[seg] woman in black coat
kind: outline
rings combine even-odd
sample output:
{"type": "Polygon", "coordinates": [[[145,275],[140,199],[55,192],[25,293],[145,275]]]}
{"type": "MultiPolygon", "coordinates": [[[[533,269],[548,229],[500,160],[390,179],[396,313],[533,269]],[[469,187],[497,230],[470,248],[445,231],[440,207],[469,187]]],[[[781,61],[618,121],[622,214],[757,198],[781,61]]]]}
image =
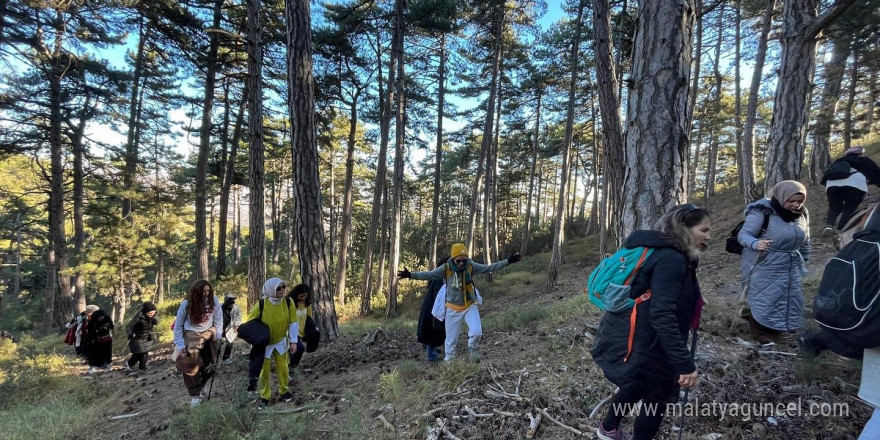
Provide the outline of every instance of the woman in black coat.
{"type": "Polygon", "coordinates": [[[112,364],[112,331],[114,325],[110,317],[102,310],[100,309],[92,313],[87,325],[86,333],[89,349],[87,350],[89,367],[88,374],[93,374],[99,367],[109,371],[112,364]]]}
{"type": "MultiPolygon", "coordinates": [[[[426,360],[430,363],[437,362],[439,354],[438,348],[444,345],[446,337],[444,323],[436,319],[431,312],[436,299],[437,294],[444,285],[445,280],[433,280],[428,283],[425,297],[421,306],[418,323],[417,332],[417,336],[418,342],[423,344],[426,348],[426,360]]],[[[447,256],[438,261],[437,266],[442,266],[450,258],[447,256]]]]}
{"type": "Polygon", "coordinates": [[[148,301],[143,303],[142,308],[131,321],[126,328],[128,336],[131,355],[130,359],[124,363],[124,367],[129,371],[137,363],[140,371],[145,370],[149,351],[153,346],[153,327],[159,323],[156,317],[156,306],[152,303],[148,301]]]}
{"type": "Polygon", "coordinates": [[[680,387],[691,387],[696,385],[698,374],[687,344],[688,332],[698,325],[702,299],[696,277],[697,255],[708,246],[710,222],[708,211],[689,204],[674,206],[657,221],[654,230],[642,230],[633,232],[624,243],[625,248],[646,247],[655,249],[634,278],[630,297],[635,299],[650,290],[651,297],[636,306],[636,321],[630,345],[630,321],[633,309],[626,310],[616,313],[606,312],[598,329],[595,345],[591,350],[594,360],[602,369],[607,379],[619,387],[619,391],[611,399],[606,416],[596,429],[598,438],[604,440],[617,440],[629,438],[620,428],[621,419],[641,400],[643,404],[634,422],[632,439],[651,439],[660,428],[667,403],[676,402],[680,387]]]}

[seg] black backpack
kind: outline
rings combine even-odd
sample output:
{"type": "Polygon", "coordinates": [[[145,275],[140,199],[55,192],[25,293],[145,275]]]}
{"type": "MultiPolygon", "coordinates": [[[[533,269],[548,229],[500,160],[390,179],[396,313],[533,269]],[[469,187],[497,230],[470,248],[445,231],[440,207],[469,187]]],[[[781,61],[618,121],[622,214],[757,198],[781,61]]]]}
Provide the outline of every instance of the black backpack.
{"type": "MultiPolygon", "coordinates": [[[[851,351],[880,346],[880,231],[865,230],[856,234],[851,242],[844,246],[836,256],[830,259],[826,265],[813,306],[813,317],[822,328],[833,335],[834,339],[851,351]]],[[[848,355],[831,344],[832,349],[839,354],[848,355]]]]}
{"type": "MultiPolygon", "coordinates": [[[[726,240],[725,249],[726,252],[734,254],[742,254],[743,246],[737,241],[737,236],[744,224],[744,220],[738,223],[730,233],[726,240]]],[[[764,217],[761,229],[758,236],[760,236],[767,232],[770,216],[764,212],[764,217]]]]}
{"type": "Polygon", "coordinates": [[[852,170],[849,162],[842,159],[838,159],[832,163],[825,169],[824,174],[824,180],[839,180],[848,178],[852,174],[852,170]]]}

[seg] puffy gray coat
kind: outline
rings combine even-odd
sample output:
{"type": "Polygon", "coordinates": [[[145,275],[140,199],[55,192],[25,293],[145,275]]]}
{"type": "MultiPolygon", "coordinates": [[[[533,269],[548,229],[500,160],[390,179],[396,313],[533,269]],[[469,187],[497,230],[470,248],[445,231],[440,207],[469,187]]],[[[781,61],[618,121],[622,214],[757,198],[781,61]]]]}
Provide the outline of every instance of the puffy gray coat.
{"type": "Polygon", "coordinates": [[[126,329],[129,339],[129,348],[132,354],[146,353],[152,350],[156,344],[157,340],[152,331],[154,326],[158,324],[157,317],[147,318],[142,311],[138,311],[136,315],[130,322],[126,329]]]}
{"type": "Polygon", "coordinates": [[[802,287],[803,278],[807,271],[805,261],[809,260],[811,250],[808,214],[806,213],[792,222],[787,222],[774,212],[769,199],[762,199],[745,206],[745,222],[737,237],[738,241],[744,247],[741,260],[741,282],[747,293],[752,315],[757,322],[766,327],[777,330],[796,330],[802,326],[804,302],[802,287]],[[769,239],[773,241],[769,249],[763,252],[755,251],[758,240],[769,239]],[[762,236],[760,233],[765,214],[770,216],[767,230],[762,236]]]}

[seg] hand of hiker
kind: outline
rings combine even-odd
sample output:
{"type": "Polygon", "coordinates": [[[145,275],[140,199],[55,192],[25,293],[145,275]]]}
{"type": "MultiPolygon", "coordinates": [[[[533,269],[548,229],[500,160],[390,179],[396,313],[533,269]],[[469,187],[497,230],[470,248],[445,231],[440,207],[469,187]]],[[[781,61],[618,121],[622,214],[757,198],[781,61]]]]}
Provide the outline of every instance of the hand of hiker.
{"type": "Polygon", "coordinates": [[[405,279],[411,278],[411,274],[409,270],[405,267],[404,266],[404,270],[398,271],[397,276],[398,274],[398,278],[405,279]]]}
{"type": "Polygon", "coordinates": [[[509,256],[507,260],[509,264],[513,264],[519,262],[522,258],[521,254],[519,253],[514,253],[509,256]]]}
{"type": "Polygon", "coordinates": [[[756,250],[760,251],[764,251],[768,249],[774,240],[765,239],[763,240],[759,240],[756,245],[756,250]]]}
{"type": "Polygon", "coordinates": [[[683,374],[679,376],[678,383],[681,387],[688,388],[695,386],[698,380],[698,374],[696,370],[694,372],[687,374],[683,374]]]}
{"type": "Polygon", "coordinates": [[[295,354],[297,351],[297,345],[295,342],[291,342],[290,344],[289,351],[290,354],[295,354]]]}

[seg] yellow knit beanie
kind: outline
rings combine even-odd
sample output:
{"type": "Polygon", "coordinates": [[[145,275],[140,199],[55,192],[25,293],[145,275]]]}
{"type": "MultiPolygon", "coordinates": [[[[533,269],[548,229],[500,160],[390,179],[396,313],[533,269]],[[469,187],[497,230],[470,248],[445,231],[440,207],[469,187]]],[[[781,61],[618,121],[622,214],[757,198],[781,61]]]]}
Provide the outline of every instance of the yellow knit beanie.
{"type": "Polygon", "coordinates": [[[466,247],[463,243],[457,243],[451,246],[451,250],[450,257],[455,258],[461,256],[468,257],[468,251],[466,247]]]}

